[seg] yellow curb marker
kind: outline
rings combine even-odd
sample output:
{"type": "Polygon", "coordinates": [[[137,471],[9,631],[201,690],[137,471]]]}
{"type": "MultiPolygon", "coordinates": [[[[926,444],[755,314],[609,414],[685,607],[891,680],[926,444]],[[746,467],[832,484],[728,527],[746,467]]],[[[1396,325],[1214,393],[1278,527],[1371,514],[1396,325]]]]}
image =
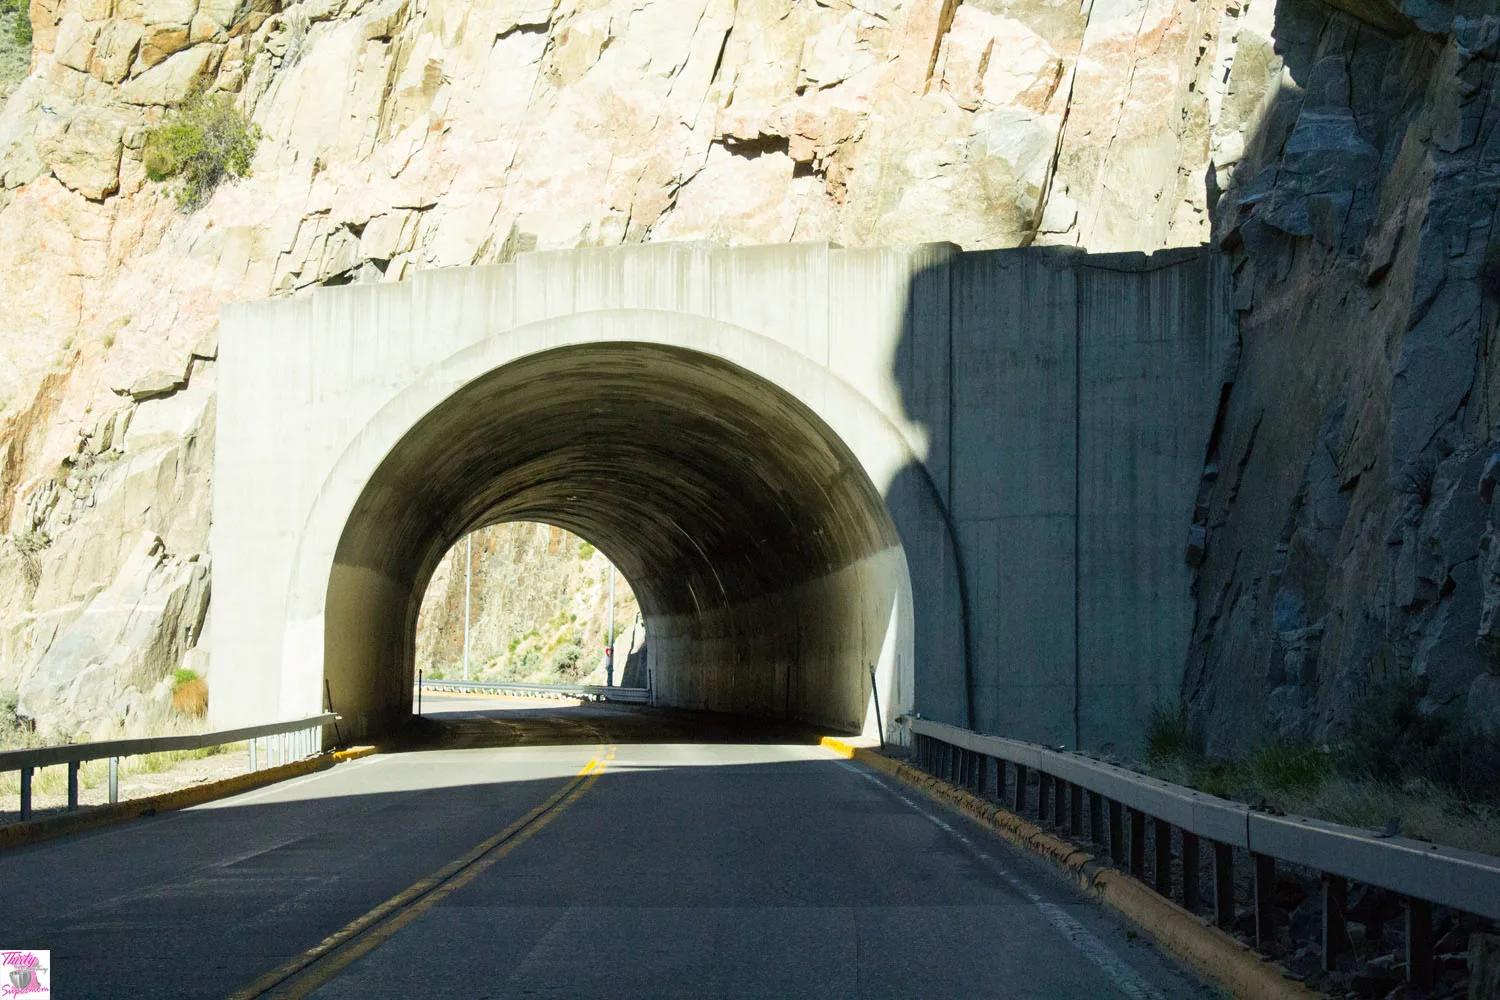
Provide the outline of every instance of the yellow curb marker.
{"type": "Polygon", "coordinates": [[[144,797],[0,827],[0,850],[33,844],[65,835],[122,823],[145,816],[188,808],[331,768],[340,763],[376,753],[376,746],[362,746],[263,769],[221,780],[144,797]]]}
{"type": "Polygon", "coordinates": [[[424,913],[475,878],[527,840],[589,790],[615,756],[617,748],[611,745],[590,761],[558,791],[515,822],[466,853],[345,926],[310,949],[230,996],[227,1000],[242,1000],[270,996],[285,1000],[306,997],[424,913]]]}
{"type": "Polygon", "coordinates": [[[1042,856],[1072,873],[1080,887],[1151,935],[1164,948],[1235,996],[1252,1000],[1317,1000],[1325,995],[1286,977],[1282,970],[1245,945],[1126,874],[1098,862],[1094,855],[1005,809],[906,764],[834,736],[821,739],[823,748],[891,776],[987,826],[1012,845],[1042,856]]]}

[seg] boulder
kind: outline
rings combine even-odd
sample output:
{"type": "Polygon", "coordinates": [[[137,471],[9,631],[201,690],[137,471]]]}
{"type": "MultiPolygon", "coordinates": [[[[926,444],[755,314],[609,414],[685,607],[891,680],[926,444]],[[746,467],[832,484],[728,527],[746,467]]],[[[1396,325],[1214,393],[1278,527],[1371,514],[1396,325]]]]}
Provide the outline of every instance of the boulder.
{"type": "Polygon", "coordinates": [[[113,390],[118,394],[127,395],[137,402],[142,402],[172,395],[184,388],[188,381],[184,374],[158,370],[141,377],[130,384],[128,388],[113,390]]]}
{"type": "Polygon", "coordinates": [[[102,109],[82,108],[67,117],[57,116],[45,121],[36,138],[37,153],[60,182],[90,199],[101,200],[118,189],[125,123],[115,115],[102,109]]]}
{"type": "Polygon", "coordinates": [[[128,76],[135,61],[143,35],[143,28],[133,21],[111,21],[102,31],[95,46],[89,72],[104,83],[115,84],[122,81],[128,76]]]}
{"type": "Polygon", "coordinates": [[[60,64],[82,72],[87,72],[94,53],[95,43],[101,32],[101,25],[84,20],[76,14],[68,14],[59,26],[54,56],[60,64]]]}
{"type": "Polygon", "coordinates": [[[216,69],[220,49],[216,46],[205,44],[181,51],[130,80],[119,91],[120,99],[126,103],[141,105],[171,105],[179,103],[210,77],[216,69]]]}
{"type": "Polygon", "coordinates": [[[113,582],[89,601],[82,614],[57,632],[34,670],[30,671],[18,689],[18,713],[38,721],[38,729],[44,736],[69,737],[84,731],[98,738],[100,729],[141,733],[157,728],[164,719],[166,706],[143,698],[177,667],[185,650],[195,644],[208,603],[208,566],[168,556],[158,535],[143,533],[113,582]]]}
{"type": "Polygon", "coordinates": [[[1476,676],[1469,688],[1465,701],[1464,716],[1467,728],[1476,735],[1493,740],[1500,740],[1500,675],[1486,671],[1476,676]]]}
{"type": "Polygon", "coordinates": [[[189,40],[189,31],[186,26],[175,24],[153,26],[146,28],[140,43],[138,59],[135,65],[135,72],[142,72],[165,61],[169,56],[187,47],[189,40]]]}

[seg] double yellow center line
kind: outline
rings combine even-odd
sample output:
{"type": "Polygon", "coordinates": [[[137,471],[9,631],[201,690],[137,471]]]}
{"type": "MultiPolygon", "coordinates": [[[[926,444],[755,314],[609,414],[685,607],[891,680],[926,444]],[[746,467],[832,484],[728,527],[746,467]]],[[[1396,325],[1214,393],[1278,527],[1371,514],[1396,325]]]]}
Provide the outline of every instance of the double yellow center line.
{"type": "Polygon", "coordinates": [[[229,1000],[253,1000],[260,997],[293,1000],[307,996],[427,911],[468,883],[531,837],[586,792],[614,758],[617,747],[600,747],[595,756],[557,792],[505,829],[475,846],[469,852],[389,899],[314,946],[231,995],[229,1000]]]}

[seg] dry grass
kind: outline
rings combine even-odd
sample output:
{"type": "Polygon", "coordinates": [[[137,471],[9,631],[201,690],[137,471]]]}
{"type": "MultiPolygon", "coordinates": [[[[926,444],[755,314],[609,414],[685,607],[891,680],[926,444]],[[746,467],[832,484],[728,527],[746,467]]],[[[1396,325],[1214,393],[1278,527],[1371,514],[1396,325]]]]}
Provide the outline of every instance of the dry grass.
{"type": "MultiPolygon", "coordinates": [[[[1305,741],[1271,740],[1246,758],[1209,759],[1201,752],[1201,742],[1188,725],[1186,713],[1170,705],[1152,712],[1144,747],[1148,771],[1158,778],[1252,806],[1316,818],[1364,829],[1384,829],[1390,820],[1398,819],[1400,835],[1500,857],[1500,805],[1492,798],[1498,790],[1491,788],[1488,795],[1461,792],[1456,783],[1444,784],[1421,775],[1431,767],[1432,747],[1452,757],[1464,746],[1459,734],[1448,733],[1423,741],[1417,727],[1400,719],[1382,718],[1382,705],[1373,705],[1366,722],[1385,731],[1379,740],[1373,733],[1337,751],[1305,741]],[[1402,747],[1404,742],[1418,744],[1415,749],[1402,747]]],[[[1397,707],[1409,703],[1406,696],[1386,696],[1397,707]]]]}
{"type": "MultiPolygon", "coordinates": [[[[160,773],[171,769],[179,763],[234,752],[245,752],[248,744],[241,742],[193,750],[174,751],[121,758],[119,765],[119,774],[122,779],[130,775],[160,773]]],[[[33,793],[37,795],[65,795],[67,787],[67,765],[58,765],[41,769],[33,775],[33,793]]],[[[85,761],[80,768],[80,788],[91,788],[104,785],[108,779],[108,760],[85,761]]],[[[0,796],[18,796],[20,789],[20,772],[0,772],[0,796]]]]}
{"type": "Polygon", "coordinates": [[[200,718],[206,715],[208,704],[208,690],[206,682],[201,677],[194,677],[175,688],[172,698],[173,709],[179,713],[190,718],[200,718]]]}

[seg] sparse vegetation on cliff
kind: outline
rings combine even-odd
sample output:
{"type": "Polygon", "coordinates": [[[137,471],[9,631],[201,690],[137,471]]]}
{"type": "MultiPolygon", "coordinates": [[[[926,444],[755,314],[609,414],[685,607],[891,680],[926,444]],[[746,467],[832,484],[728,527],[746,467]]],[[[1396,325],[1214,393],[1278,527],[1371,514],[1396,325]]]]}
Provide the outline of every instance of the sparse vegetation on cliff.
{"type": "Polygon", "coordinates": [[[32,44],[32,28],[27,0],[0,0],[0,103],[5,100],[20,80],[24,78],[29,70],[32,44]]]}
{"type": "MultiPolygon", "coordinates": [[[[480,530],[473,539],[470,679],[492,681],[603,683],[603,651],[607,641],[608,603],[608,561],[592,544],[560,529],[544,525],[510,523],[480,530]]],[[[461,542],[446,557],[429,586],[420,617],[417,638],[417,665],[430,678],[462,677],[464,586],[463,557],[468,548],[461,542]]],[[[626,659],[644,638],[635,598],[622,574],[616,577],[616,683],[624,683],[626,659]]]]}
{"type": "Polygon", "coordinates": [[[1347,739],[1332,745],[1282,738],[1267,739],[1254,752],[1242,757],[1208,757],[1203,751],[1200,736],[1190,727],[1186,711],[1179,706],[1160,706],[1152,712],[1143,747],[1152,775],[1217,796],[1283,812],[1305,815],[1362,828],[1383,828],[1394,818],[1402,834],[1437,843],[1500,855],[1500,755],[1479,740],[1464,737],[1440,716],[1422,716],[1412,680],[1381,685],[1367,698],[1347,739]]]}
{"type": "Polygon", "coordinates": [[[208,690],[206,681],[190,668],[180,668],[174,673],[172,703],[174,710],[184,715],[195,718],[205,716],[208,704],[208,690]]]}
{"type": "Polygon", "coordinates": [[[144,149],[144,163],[148,176],[156,182],[177,181],[177,201],[185,209],[191,210],[203,204],[220,184],[231,178],[247,175],[262,134],[260,128],[237,107],[231,95],[218,94],[195,96],[167,115],[163,122],[148,132],[144,149]]]}

